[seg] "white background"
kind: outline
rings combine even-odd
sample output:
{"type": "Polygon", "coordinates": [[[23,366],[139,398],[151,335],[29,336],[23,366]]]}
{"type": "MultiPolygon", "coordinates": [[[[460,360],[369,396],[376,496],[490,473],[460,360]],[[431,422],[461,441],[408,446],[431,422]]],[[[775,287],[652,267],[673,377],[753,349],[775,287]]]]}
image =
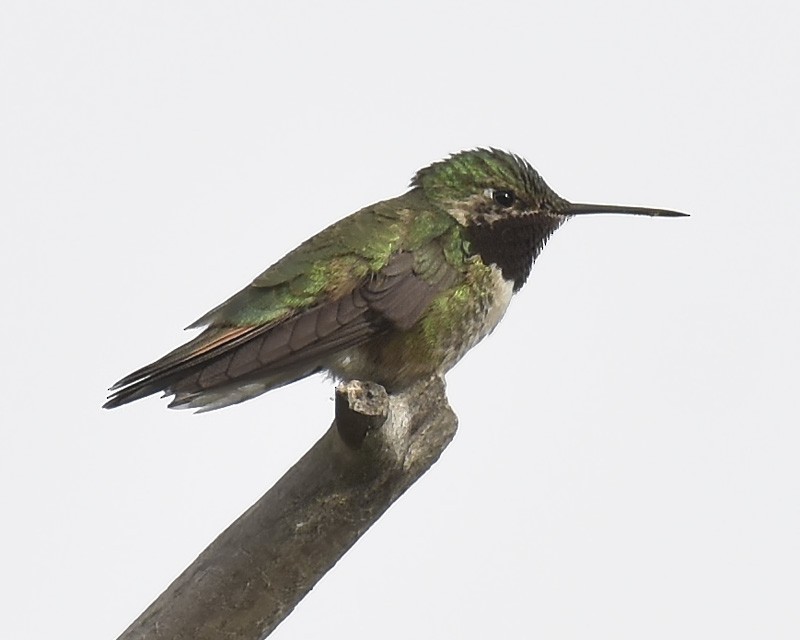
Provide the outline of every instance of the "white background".
{"type": "Polygon", "coordinates": [[[2,265],[2,385],[0,466],[3,638],[115,638],[221,530],[262,494],[326,429],[332,416],[332,384],[317,377],[230,409],[203,415],[171,411],[156,397],[110,412],[99,409],[110,383],[187,339],[180,329],[243,285],[303,239],[364,204],[402,193],[416,169],[463,148],[494,145],[526,156],[559,193],[571,200],[659,206],[689,211],[689,220],[595,217],[573,220],[552,239],[499,329],[448,375],[450,400],[460,418],[459,435],[436,466],[404,496],[307,597],[273,638],[800,638],[800,495],[798,404],[800,97],[800,23],[795,2],[489,2],[317,3],[260,2],[6,2],[0,20],[0,261],[2,265]]]}

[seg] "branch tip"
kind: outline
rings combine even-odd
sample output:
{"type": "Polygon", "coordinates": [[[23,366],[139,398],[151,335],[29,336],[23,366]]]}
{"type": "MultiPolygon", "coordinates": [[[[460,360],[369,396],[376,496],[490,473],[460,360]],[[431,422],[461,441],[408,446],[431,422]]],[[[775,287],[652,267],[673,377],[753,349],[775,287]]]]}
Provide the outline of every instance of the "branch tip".
{"type": "Polygon", "coordinates": [[[378,383],[355,380],[337,385],[335,399],[335,422],[339,436],[350,449],[359,449],[363,444],[368,433],[383,426],[386,421],[389,411],[389,397],[385,389],[378,383]]]}

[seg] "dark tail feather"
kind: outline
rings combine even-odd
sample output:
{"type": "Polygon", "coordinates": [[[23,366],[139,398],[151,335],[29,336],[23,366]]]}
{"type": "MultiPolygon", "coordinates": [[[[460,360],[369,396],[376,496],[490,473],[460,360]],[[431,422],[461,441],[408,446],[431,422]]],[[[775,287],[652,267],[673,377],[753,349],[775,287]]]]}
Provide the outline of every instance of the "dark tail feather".
{"type": "MultiPolygon", "coordinates": [[[[266,377],[262,374],[250,380],[236,379],[218,383],[211,386],[202,386],[200,382],[205,370],[215,366],[217,362],[213,361],[169,376],[159,376],[138,381],[114,392],[102,407],[109,409],[114,408],[162,391],[164,396],[175,396],[168,406],[174,409],[196,409],[200,411],[207,411],[238,403],[317,372],[319,367],[308,369],[281,369],[266,377]]],[[[217,361],[226,359],[219,357],[217,361]]]]}
{"type": "Polygon", "coordinates": [[[196,372],[201,371],[215,362],[224,359],[225,354],[239,345],[248,341],[255,332],[253,327],[229,329],[209,328],[197,337],[150,364],[137,370],[121,379],[110,388],[111,393],[103,407],[108,409],[117,407],[162,391],[171,396],[173,386],[188,378],[192,378],[196,372]]]}
{"type": "Polygon", "coordinates": [[[358,290],[350,295],[308,310],[274,325],[235,327],[210,327],[196,338],[156,361],[128,375],[113,386],[105,408],[113,408],[161,391],[175,397],[170,406],[208,410],[239,402],[307,376],[323,368],[331,355],[364,342],[389,325],[383,321],[376,321],[366,312],[368,303],[358,290]]]}
{"type": "Polygon", "coordinates": [[[149,380],[145,380],[135,384],[131,385],[115,391],[109,396],[107,401],[103,404],[103,408],[110,409],[118,407],[131,402],[165,390],[165,385],[149,380]]]}

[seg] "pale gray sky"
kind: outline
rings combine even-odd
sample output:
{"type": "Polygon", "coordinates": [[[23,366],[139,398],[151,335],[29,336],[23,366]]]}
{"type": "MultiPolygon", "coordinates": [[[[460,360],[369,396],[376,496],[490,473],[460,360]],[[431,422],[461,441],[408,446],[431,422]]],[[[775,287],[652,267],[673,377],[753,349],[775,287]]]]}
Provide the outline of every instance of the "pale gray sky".
{"type": "Polygon", "coordinates": [[[464,147],[498,146],[525,156],[566,199],[677,208],[694,214],[689,220],[595,217],[572,221],[555,235],[498,330],[448,376],[450,401],[461,419],[458,436],[436,467],[404,496],[309,595],[273,637],[420,638],[796,638],[800,632],[800,486],[797,393],[800,352],[797,177],[800,173],[800,21],[796,2],[448,3],[13,2],[4,2],[0,31],[0,258],[4,299],[0,473],[3,627],[6,638],[115,638],[211,540],[275,481],[326,429],[332,417],[331,382],[314,378],[237,407],[203,415],[170,411],[155,397],[112,412],[101,411],[106,386],[186,339],[180,330],[308,236],[365,204],[401,193],[416,169],[464,147]]]}

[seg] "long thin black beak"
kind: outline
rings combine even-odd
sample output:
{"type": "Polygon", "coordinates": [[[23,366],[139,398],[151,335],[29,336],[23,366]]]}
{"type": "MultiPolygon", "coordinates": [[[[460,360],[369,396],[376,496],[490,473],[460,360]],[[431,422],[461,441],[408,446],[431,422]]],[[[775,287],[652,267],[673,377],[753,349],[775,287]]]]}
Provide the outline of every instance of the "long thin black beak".
{"type": "Polygon", "coordinates": [[[583,203],[568,203],[564,215],[612,214],[642,215],[668,217],[686,217],[690,214],[670,210],[651,208],[614,205],[588,204],[583,203]]]}

